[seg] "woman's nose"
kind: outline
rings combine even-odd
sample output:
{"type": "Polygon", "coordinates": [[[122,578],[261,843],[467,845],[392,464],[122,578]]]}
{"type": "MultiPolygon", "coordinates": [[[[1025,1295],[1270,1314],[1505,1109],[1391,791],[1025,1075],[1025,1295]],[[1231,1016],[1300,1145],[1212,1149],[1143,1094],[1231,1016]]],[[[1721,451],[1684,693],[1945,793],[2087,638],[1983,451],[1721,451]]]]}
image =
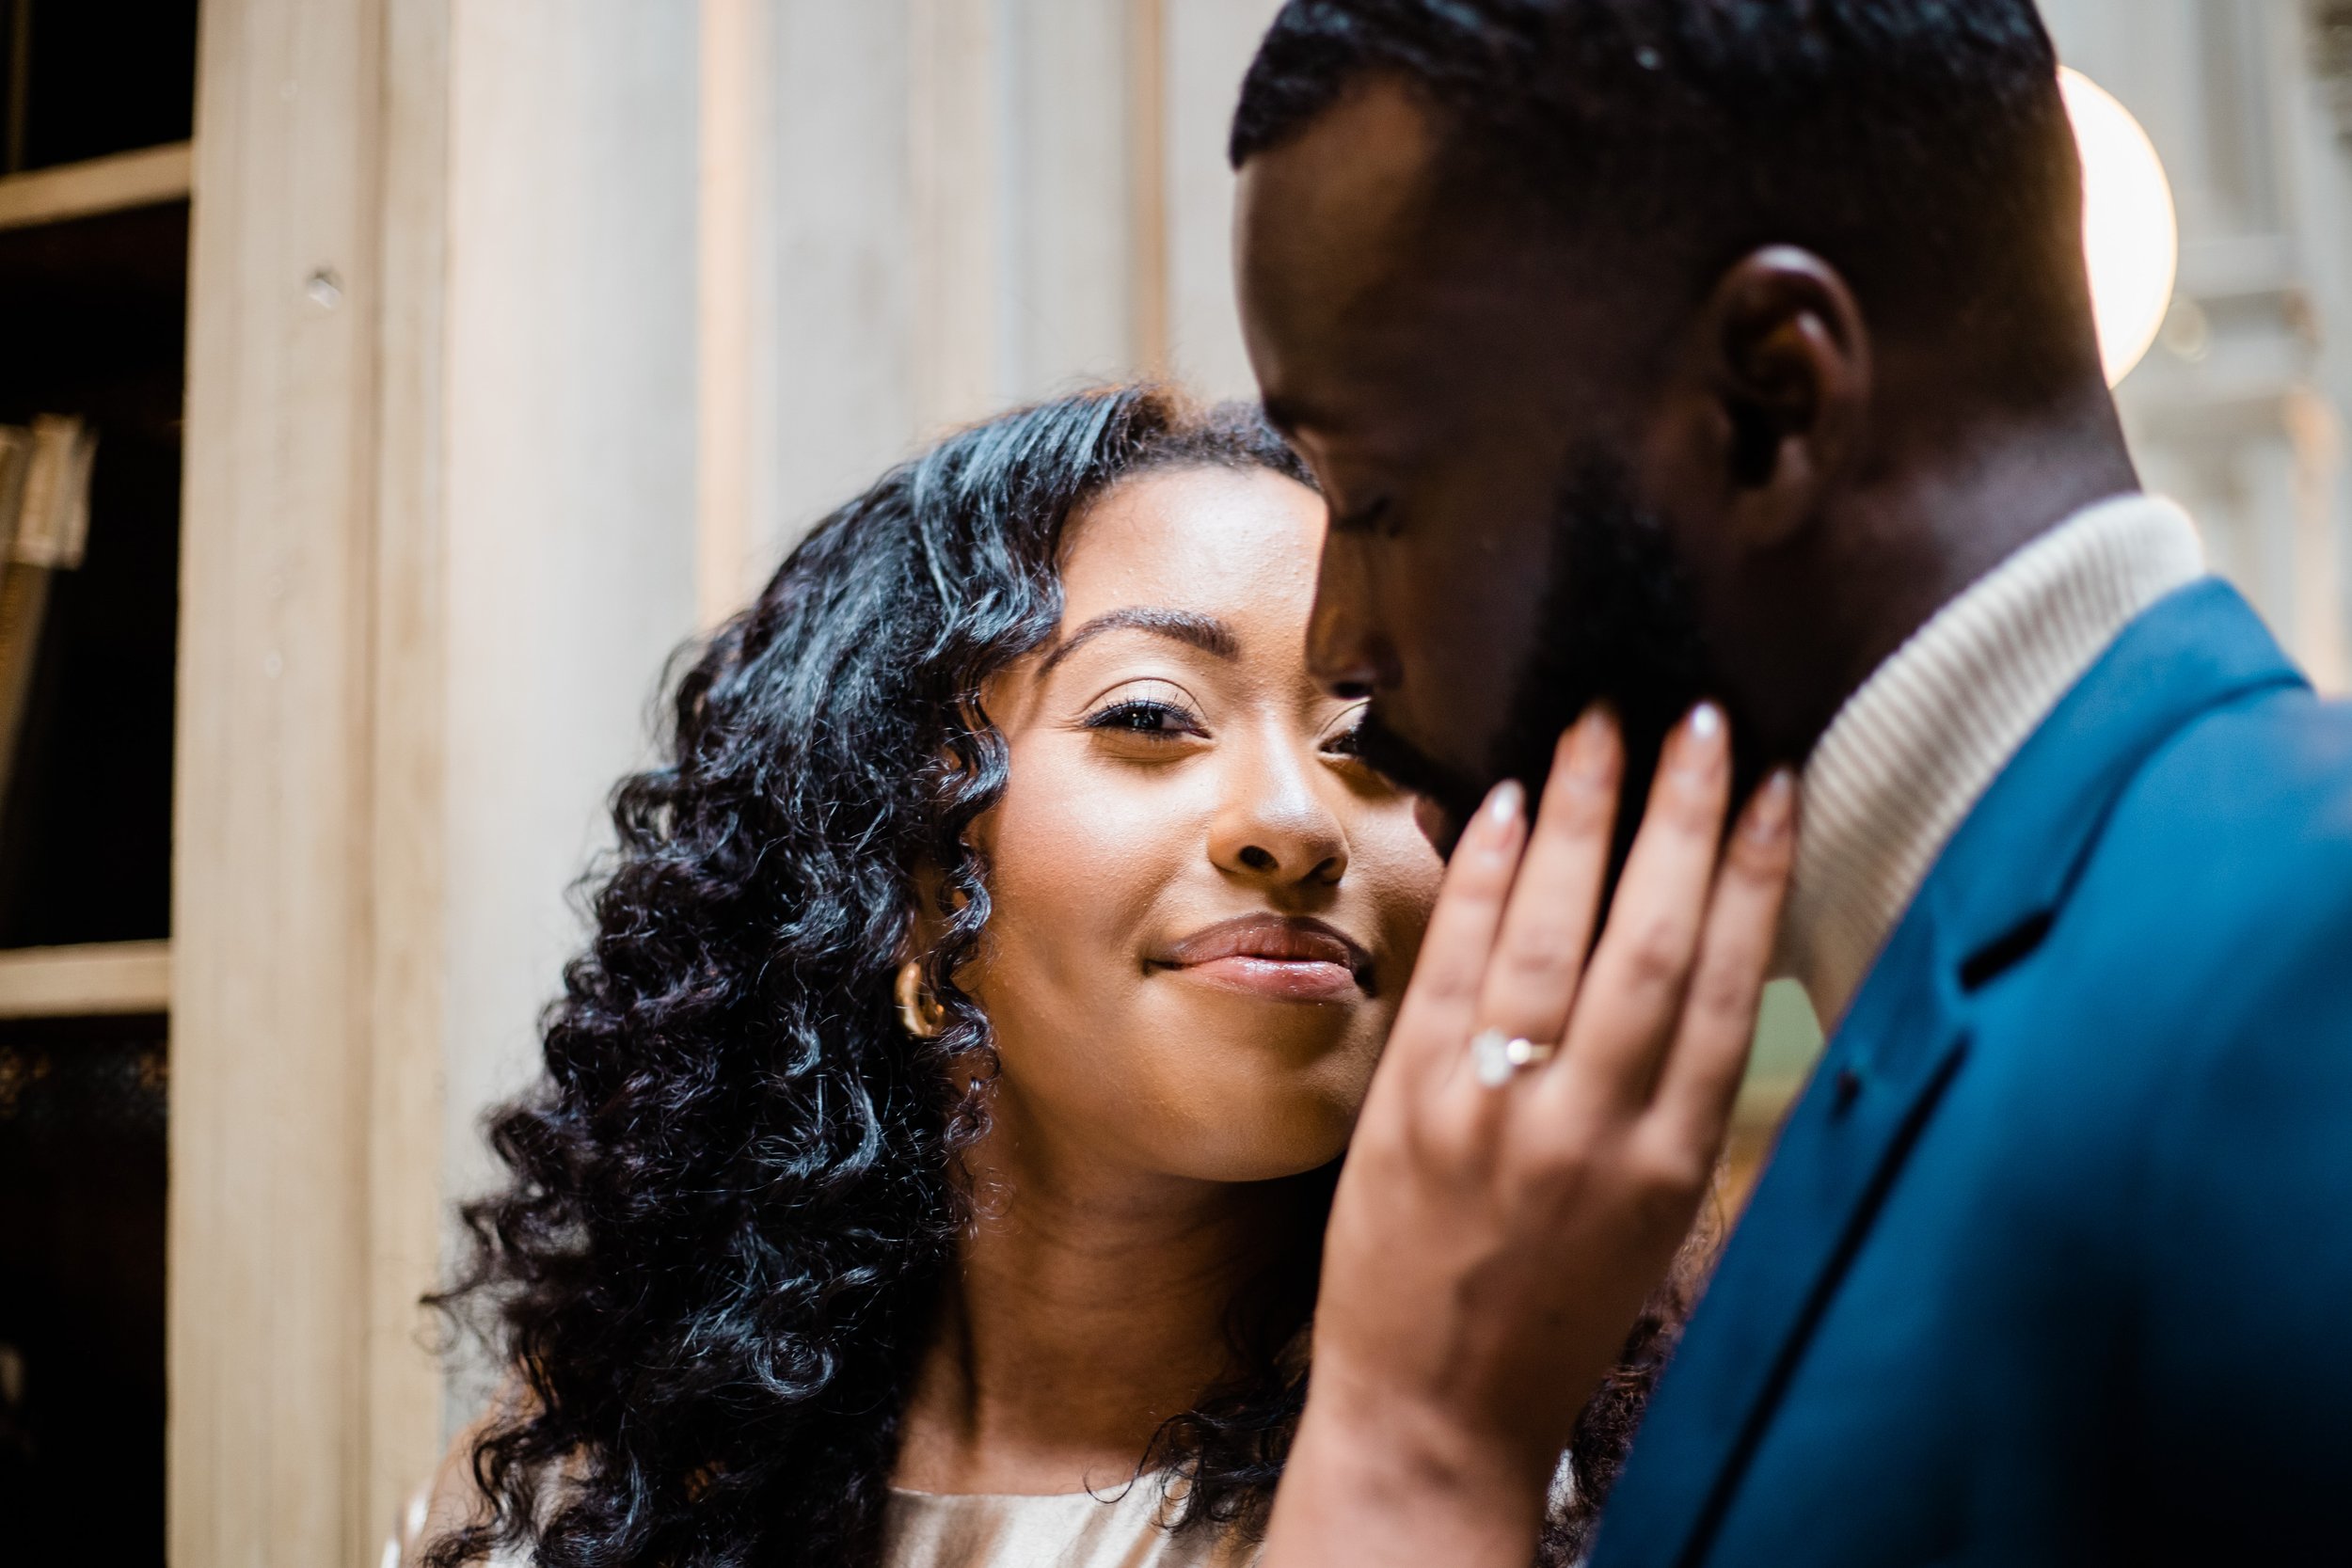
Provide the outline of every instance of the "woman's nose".
{"type": "Polygon", "coordinates": [[[1312,759],[1300,759],[1285,749],[1235,768],[1211,832],[1210,855],[1220,870],[1276,885],[1335,885],[1344,876],[1348,863],[1346,840],[1339,819],[1314,786],[1312,759]]]}

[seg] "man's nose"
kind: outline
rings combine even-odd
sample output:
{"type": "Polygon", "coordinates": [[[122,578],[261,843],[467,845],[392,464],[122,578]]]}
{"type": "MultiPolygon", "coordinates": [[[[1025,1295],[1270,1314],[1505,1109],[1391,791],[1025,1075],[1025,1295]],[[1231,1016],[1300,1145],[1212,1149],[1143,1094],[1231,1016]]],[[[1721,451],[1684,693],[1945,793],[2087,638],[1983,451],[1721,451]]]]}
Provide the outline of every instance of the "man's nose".
{"type": "Polygon", "coordinates": [[[1358,554],[1338,541],[1327,541],[1308,630],[1307,661],[1310,673],[1327,691],[1356,698],[1395,683],[1394,662],[1372,615],[1367,579],[1358,554]]]}

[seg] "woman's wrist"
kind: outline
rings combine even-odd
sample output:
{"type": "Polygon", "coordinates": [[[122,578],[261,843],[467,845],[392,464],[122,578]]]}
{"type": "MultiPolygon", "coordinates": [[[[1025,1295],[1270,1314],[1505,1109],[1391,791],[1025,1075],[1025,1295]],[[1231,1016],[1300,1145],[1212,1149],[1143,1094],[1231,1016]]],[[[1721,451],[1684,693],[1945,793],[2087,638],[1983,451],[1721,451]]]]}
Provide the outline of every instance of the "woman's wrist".
{"type": "Polygon", "coordinates": [[[1285,1469],[1262,1568],[1316,1568],[1326,1563],[1359,1568],[1441,1562],[1465,1568],[1521,1568],[1534,1558],[1553,1457],[1535,1453],[1524,1438],[1480,1426],[1454,1410],[1319,1360],[1297,1437],[1285,1469]]]}
{"type": "MultiPolygon", "coordinates": [[[[1522,1504],[1538,1516],[1567,1433],[1538,1432],[1432,1390],[1409,1388],[1376,1368],[1355,1369],[1340,1356],[1317,1356],[1306,1418],[1358,1443],[1367,1455],[1379,1454],[1398,1474],[1391,1478],[1456,1491],[1478,1490],[1497,1503],[1522,1504]]],[[[1583,1403],[1576,1399],[1559,1406],[1570,1415],[1583,1403]]]]}

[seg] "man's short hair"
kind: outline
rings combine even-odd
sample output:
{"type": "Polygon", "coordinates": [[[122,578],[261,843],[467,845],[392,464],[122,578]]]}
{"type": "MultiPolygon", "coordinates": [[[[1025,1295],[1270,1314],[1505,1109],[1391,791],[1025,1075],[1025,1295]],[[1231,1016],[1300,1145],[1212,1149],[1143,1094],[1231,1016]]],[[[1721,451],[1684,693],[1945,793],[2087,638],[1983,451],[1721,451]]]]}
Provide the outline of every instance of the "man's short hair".
{"type": "Polygon", "coordinates": [[[1502,194],[1552,214],[1578,238],[1635,240],[1648,263],[1681,263],[1697,290],[1742,255],[1770,243],[1804,245],[1839,268],[1881,322],[1902,314],[1951,327],[2066,326],[2083,311],[2079,172],[2059,91],[2055,53],[2032,0],[1288,0],[1247,73],[1229,147],[1234,166],[1289,141],[1362,81],[1380,75],[1399,80],[1437,112],[1447,179],[1477,199],[1502,194]]]}

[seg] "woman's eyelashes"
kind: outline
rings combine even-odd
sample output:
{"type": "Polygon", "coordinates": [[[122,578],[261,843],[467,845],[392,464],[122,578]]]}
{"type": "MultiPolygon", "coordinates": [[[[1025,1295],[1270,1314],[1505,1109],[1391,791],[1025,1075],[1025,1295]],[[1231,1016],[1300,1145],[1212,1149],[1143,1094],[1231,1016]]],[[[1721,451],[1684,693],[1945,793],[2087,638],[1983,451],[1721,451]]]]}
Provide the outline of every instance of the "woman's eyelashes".
{"type": "Polygon", "coordinates": [[[1164,738],[1202,734],[1197,716],[1175,705],[1147,700],[1130,700],[1116,705],[1089,718],[1086,727],[1098,731],[1112,731],[1164,738]]]}
{"type": "MultiPolygon", "coordinates": [[[[1155,684],[1144,689],[1127,688],[1100,700],[1079,722],[1082,730],[1105,736],[1168,743],[1187,739],[1201,740],[1212,738],[1209,725],[1188,697],[1176,688],[1155,684]]],[[[1315,748],[1328,758],[1352,761],[1359,756],[1359,735],[1369,705],[1359,702],[1345,709],[1327,726],[1315,748]]]]}
{"type": "Polygon", "coordinates": [[[1206,724],[1180,692],[1169,686],[1138,690],[1134,689],[1113,694],[1091,710],[1082,722],[1084,728],[1093,732],[1161,741],[1207,736],[1206,724]]]}
{"type": "Polygon", "coordinates": [[[1323,740],[1321,749],[1327,755],[1354,760],[1359,754],[1359,737],[1369,705],[1359,703],[1348,709],[1333,726],[1323,740]]]}

